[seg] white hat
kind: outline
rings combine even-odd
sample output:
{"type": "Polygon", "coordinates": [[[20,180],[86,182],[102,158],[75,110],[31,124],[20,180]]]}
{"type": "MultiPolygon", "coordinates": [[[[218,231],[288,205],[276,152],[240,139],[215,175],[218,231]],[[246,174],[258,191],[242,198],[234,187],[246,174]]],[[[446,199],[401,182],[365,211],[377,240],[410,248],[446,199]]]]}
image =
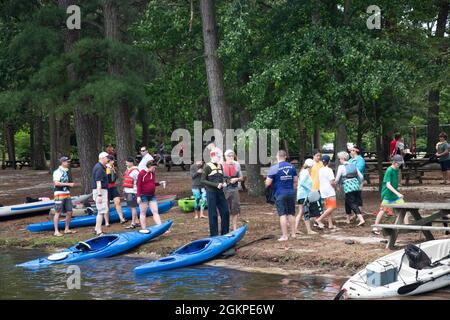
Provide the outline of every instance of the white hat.
{"type": "Polygon", "coordinates": [[[314,161],[313,159],[309,159],[309,158],[305,160],[304,165],[306,167],[313,167],[314,165],[314,161]]]}
{"type": "Polygon", "coordinates": [[[228,155],[234,155],[234,151],[230,149],[229,149],[227,150],[226,150],[224,154],[226,158],[228,155]]]}
{"type": "Polygon", "coordinates": [[[99,159],[106,158],[109,154],[106,152],[101,152],[99,155],[99,159]]]}

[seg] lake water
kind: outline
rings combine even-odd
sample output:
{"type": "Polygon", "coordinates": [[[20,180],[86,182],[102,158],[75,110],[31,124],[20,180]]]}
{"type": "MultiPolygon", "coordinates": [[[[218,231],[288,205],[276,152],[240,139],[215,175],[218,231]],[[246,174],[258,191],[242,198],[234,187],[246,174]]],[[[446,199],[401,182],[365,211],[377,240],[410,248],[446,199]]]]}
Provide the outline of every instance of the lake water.
{"type": "MultiPolygon", "coordinates": [[[[149,259],[121,256],[98,260],[89,260],[79,264],[81,272],[81,289],[67,289],[67,280],[70,275],[67,271],[68,265],[56,265],[52,267],[32,270],[15,267],[15,264],[46,255],[42,250],[2,250],[0,262],[0,299],[332,299],[346,279],[299,275],[291,276],[244,272],[223,268],[207,266],[201,266],[141,276],[134,276],[133,267],[149,262],[149,259]]],[[[435,299],[450,299],[450,287],[431,294],[416,298],[435,299]]]]}

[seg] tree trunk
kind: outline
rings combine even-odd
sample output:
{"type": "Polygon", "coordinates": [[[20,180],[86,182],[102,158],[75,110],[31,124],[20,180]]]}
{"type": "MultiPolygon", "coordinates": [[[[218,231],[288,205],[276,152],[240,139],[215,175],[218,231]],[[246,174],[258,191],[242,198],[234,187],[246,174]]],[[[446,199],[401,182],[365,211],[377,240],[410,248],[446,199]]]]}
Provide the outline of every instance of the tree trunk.
{"type": "Polygon", "coordinates": [[[70,114],[64,114],[56,118],[57,132],[57,157],[59,158],[63,156],[67,156],[70,157],[71,148],[70,141],[71,127],[70,114]]]}
{"type": "Polygon", "coordinates": [[[215,16],[215,5],[214,0],[201,0],[200,5],[202,24],[204,47],[204,52],[207,78],[212,117],[214,128],[219,129],[225,135],[225,129],[230,128],[229,119],[229,112],[225,101],[223,77],[222,67],[217,54],[218,43],[215,16]]]}
{"type": "Polygon", "coordinates": [[[316,149],[320,150],[321,149],[320,140],[320,129],[319,125],[316,124],[314,127],[313,140],[313,148],[316,149]]]}
{"type": "Polygon", "coordinates": [[[341,151],[347,151],[347,144],[348,140],[347,131],[346,125],[344,120],[340,120],[342,121],[339,121],[336,129],[335,146],[335,154],[336,154],[341,151]]]}
{"type": "MultiPolygon", "coordinates": [[[[118,164],[119,169],[121,172],[125,171],[125,161],[130,155],[134,154],[133,138],[131,120],[132,114],[131,109],[127,102],[123,101],[116,108],[113,115],[113,123],[115,130],[116,148],[118,164]]],[[[121,40],[120,34],[119,23],[118,6],[116,0],[105,0],[103,7],[104,15],[105,37],[110,40],[117,42],[121,40]]],[[[121,68],[118,64],[112,63],[108,63],[108,71],[111,76],[119,76],[121,73],[121,68]]]]}
{"type": "Polygon", "coordinates": [[[15,131],[12,125],[6,124],[5,125],[4,132],[5,136],[4,141],[5,139],[5,145],[7,152],[9,161],[16,161],[15,142],[14,135],[15,137],[15,131]]]}
{"type": "Polygon", "coordinates": [[[51,112],[49,115],[49,129],[50,151],[50,172],[53,172],[58,166],[57,144],[57,129],[56,118],[55,114],[51,112]]]}
{"type": "MultiPolygon", "coordinates": [[[[102,123],[98,116],[94,114],[86,114],[81,106],[76,106],[74,112],[74,123],[77,145],[77,151],[80,162],[82,194],[92,192],[91,180],[92,170],[93,167],[98,160],[98,154],[102,147],[101,133],[103,132],[103,128],[102,123]]],[[[64,48],[66,53],[72,51],[74,45],[79,37],[79,30],[67,30],[65,27],[63,30],[65,39],[64,48]]],[[[77,76],[71,64],[67,68],[68,78],[70,82],[77,82],[77,76]]],[[[70,0],[59,0],[58,3],[61,8],[65,10],[71,2],[70,0]]]]}
{"type": "Polygon", "coordinates": [[[307,149],[306,145],[307,139],[307,133],[306,129],[305,124],[301,118],[300,119],[298,123],[299,127],[298,126],[299,138],[298,146],[299,150],[299,162],[300,166],[301,166],[306,158],[307,154],[307,149]]]}
{"type": "Polygon", "coordinates": [[[44,170],[47,168],[45,155],[44,144],[44,125],[42,117],[42,112],[40,109],[33,117],[33,142],[32,165],[33,170],[44,170]]]}
{"type": "Polygon", "coordinates": [[[141,145],[144,146],[148,146],[149,142],[149,134],[148,121],[146,117],[145,116],[141,116],[140,118],[142,127],[142,136],[141,145]]]}
{"type": "MultiPolygon", "coordinates": [[[[428,112],[427,142],[427,155],[431,155],[435,154],[435,144],[438,140],[439,128],[439,115],[440,109],[439,105],[440,97],[440,88],[434,88],[430,90],[428,98],[429,103],[428,112]]],[[[438,38],[444,38],[446,29],[448,15],[449,13],[450,1],[446,0],[441,0],[440,3],[438,17],[437,19],[435,37],[438,38]]],[[[444,46],[441,50],[444,53],[448,49],[444,46]]],[[[438,60],[436,63],[441,64],[438,60]]]]}
{"type": "Polygon", "coordinates": [[[362,148],[363,130],[363,111],[361,103],[359,103],[358,106],[358,115],[357,134],[357,139],[356,143],[357,147],[361,150],[362,148]]]}
{"type": "Polygon", "coordinates": [[[376,143],[377,163],[378,180],[379,186],[379,192],[381,192],[382,185],[383,179],[383,163],[382,165],[384,155],[383,154],[382,139],[381,132],[379,132],[376,136],[376,143]]]}

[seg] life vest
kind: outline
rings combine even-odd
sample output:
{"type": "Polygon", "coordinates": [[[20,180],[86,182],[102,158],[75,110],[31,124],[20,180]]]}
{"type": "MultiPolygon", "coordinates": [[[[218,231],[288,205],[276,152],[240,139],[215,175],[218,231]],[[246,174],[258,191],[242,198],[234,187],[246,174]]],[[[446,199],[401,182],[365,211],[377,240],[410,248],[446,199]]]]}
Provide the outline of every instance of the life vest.
{"type": "Polygon", "coordinates": [[[237,167],[236,163],[228,164],[229,163],[224,163],[223,165],[224,175],[228,178],[233,178],[238,177],[238,174],[237,167]]]}
{"type": "Polygon", "coordinates": [[[108,182],[111,183],[115,183],[117,180],[117,175],[114,169],[110,167],[108,167],[107,166],[106,171],[108,178],[108,182]]]}
{"type": "Polygon", "coordinates": [[[131,177],[131,173],[135,171],[139,171],[137,167],[133,167],[131,168],[126,170],[123,177],[123,187],[126,188],[134,188],[135,180],[131,177]]]}
{"type": "Polygon", "coordinates": [[[211,162],[207,163],[207,164],[210,168],[211,169],[211,173],[207,176],[213,176],[217,174],[219,174],[223,176],[223,168],[220,164],[218,165],[215,164],[211,162]]]}
{"type": "MultiPolygon", "coordinates": [[[[56,169],[59,170],[62,172],[60,182],[67,183],[72,183],[73,181],[72,177],[71,172],[70,170],[64,170],[60,168],[56,169]]],[[[70,190],[71,189],[67,186],[54,186],[54,192],[66,192],[70,190]]]]}

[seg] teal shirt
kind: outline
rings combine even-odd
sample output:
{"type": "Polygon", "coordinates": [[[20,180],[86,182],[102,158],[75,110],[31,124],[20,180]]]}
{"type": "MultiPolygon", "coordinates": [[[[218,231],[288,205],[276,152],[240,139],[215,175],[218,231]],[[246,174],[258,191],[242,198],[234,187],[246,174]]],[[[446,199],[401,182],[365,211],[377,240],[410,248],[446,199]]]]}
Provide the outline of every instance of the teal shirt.
{"type": "Polygon", "coordinates": [[[313,184],[312,179],[309,173],[306,169],[302,169],[300,173],[298,180],[297,193],[297,200],[304,199],[306,199],[310,192],[311,192],[312,186],[313,184]]]}
{"type": "Polygon", "coordinates": [[[358,154],[355,158],[351,158],[349,161],[349,163],[355,163],[355,164],[357,168],[360,172],[363,176],[364,175],[365,169],[365,161],[363,157],[359,155],[358,154]]]}

